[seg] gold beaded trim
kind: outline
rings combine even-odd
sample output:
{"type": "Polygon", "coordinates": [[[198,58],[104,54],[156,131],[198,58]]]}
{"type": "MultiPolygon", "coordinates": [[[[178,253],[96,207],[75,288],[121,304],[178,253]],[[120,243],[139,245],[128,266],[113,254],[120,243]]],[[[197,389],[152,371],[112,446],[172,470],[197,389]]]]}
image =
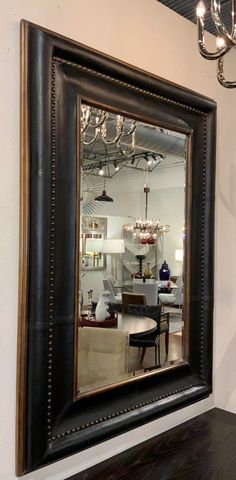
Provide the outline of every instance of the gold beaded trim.
{"type": "Polygon", "coordinates": [[[150,400],[145,401],[135,405],[131,407],[125,408],[122,410],[118,411],[85,424],[74,428],[65,432],[62,432],[56,435],[51,437],[52,442],[53,441],[78,432],[90,427],[119,416],[133,411],[139,408],[141,408],[151,404],[169,397],[170,396],[177,394],[195,387],[202,386],[203,382],[200,381],[189,385],[186,387],[182,387],[166,394],[161,395],[150,400]]]}
{"type": "MultiPolygon", "coordinates": [[[[52,373],[53,325],[54,289],[54,279],[55,281],[54,266],[55,260],[54,256],[55,246],[55,219],[56,173],[55,154],[56,150],[55,101],[55,62],[65,64],[86,72],[114,83],[127,87],[144,95],[147,95],[175,105],[182,108],[195,112],[203,117],[204,127],[204,162],[202,176],[203,174],[203,200],[202,204],[203,206],[201,218],[202,223],[201,238],[201,250],[203,255],[204,251],[204,234],[205,212],[205,190],[206,184],[205,180],[206,172],[206,122],[207,116],[204,112],[192,107],[143,89],[83,66],[55,56],[52,62],[52,70],[51,119],[51,137],[52,141],[51,148],[51,212],[50,235],[50,252],[49,295],[49,324],[48,347],[48,388],[47,411],[47,425],[49,441],[54,441],[103,422],[138,409],[187,390],[204,384],[203,373],[203,359],[204,347],[202,339],[203,338],[204,316],[204,307],[201,301],[201,344],[200,359],[201,381],[189,385],[146,401],[113,413],[85,424],[60,433],[52,437],[51,405],[52,385],[52,373]]],[[[202,298],[204,294],[204,257],[202,256],[201,282],[202,298]]]]}
{"type": "Polygon", "coordinates": [[[55,273],[54,269],[55,259],[55,228],[56,184],[56,164],[55,160],[56,150],[56,129],[55,106],[55,63],[52,61],[51,81],[52,79],[51,96],[51,199],[50,222],[50,249],[49,272],[49,308],[48,312],[49,316],[48,343],[48,387],[47,410],[47,427],[49,440],[51,437],[52,429],[51,414],[52,376],[52,362],[53,340],[53,326],[54,308],[55,286],[54,282],[55,280],[55,273]]]}
{"type": "MultiPolygon", "coordinates": [[[[202,201],[201,224],[201,239],[200,243],[201,247],[201,268],[200,281],[201,299],[203,299],[205,290],[204,289],[204,273],[205,269],[204,268],[205,264],[204,251],[204,247],[205,217],[205,211],[206,189],[206,131],[207,127],[206,120],[206,116],[204,117],[203,134],[203,148],[204,152],[203,155],[202,178],[202,201]]],[[[200,345],[200,377],[203,382],[205,381],[204,368],[204,351],[206,346],[206,342],[204,346],[203,337],[205,321],[204,303],[201,300],[200,305],[200,340],[201,338],[200,345]]]]}
{"type": "Polygon", "coordinates": [[[204,112],[192,107],[181,103],[176,101],[177,100],[170,99],[156,93],[154,93],[136,86],[107,75],[97,71],[81,65],[64,59],[59,57],[54,56],[53,61],[73,67],[77,69],[95,76],[117,84],[139,92],[139,93],[165,101],[166,103],[170,103],[187,110],[190,110],[202,116],[207,116],[204,112]]]}

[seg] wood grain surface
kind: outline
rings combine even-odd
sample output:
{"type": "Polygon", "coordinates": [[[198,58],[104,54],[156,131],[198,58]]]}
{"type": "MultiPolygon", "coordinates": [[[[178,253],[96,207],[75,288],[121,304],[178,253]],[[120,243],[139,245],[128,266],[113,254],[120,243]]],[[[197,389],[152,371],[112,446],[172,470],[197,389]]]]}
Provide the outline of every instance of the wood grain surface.
{"type": "Polygon", "coordinates": [[[156,480],[189,480],[236,480],[236,415],[219,409],[215,408],[203,414],[143,443],[91,468],[69,478],[68,480],[156,480]]]}

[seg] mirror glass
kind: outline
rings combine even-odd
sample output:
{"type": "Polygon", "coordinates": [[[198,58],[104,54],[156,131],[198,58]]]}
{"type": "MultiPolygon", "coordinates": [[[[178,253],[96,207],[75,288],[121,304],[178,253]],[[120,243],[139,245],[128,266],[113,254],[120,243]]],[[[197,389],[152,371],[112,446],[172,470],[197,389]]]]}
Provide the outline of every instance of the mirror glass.
{"type": "Polygon", "coordinates": [[[182,362],[184,357],[183,344],[184,318],[183,314],[184,258],[184,244],[186,201],[185,188],[187,162],[186,153],[187,138],[185,134],[125,117],[120,112],[112,112],[82,101],[79,113],[81,186],[80,186],[80,264],[77,377],[78,395],[138,377],[182,362]]]}

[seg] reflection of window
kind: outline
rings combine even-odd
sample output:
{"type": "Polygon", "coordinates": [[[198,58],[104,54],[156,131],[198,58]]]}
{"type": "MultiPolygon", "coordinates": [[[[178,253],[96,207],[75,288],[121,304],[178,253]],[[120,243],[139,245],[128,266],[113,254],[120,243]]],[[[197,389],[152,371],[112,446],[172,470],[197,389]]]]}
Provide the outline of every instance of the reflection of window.
{"type": "Polygon", "coordinates": [[[107,233],[107,220],[103,218],[84,217],[82,227],[82,269],[85,270],[101,270],[106,268],[106,256],[101,251],[101,246],[103,241],[106,237],[107,233]]]}

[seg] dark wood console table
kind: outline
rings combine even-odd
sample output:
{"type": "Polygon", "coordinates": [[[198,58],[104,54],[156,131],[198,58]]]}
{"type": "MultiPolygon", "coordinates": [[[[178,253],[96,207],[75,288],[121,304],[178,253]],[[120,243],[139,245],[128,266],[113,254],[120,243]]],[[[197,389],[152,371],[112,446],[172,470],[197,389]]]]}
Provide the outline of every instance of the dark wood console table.
{"type": "Polygon", "coordinates": [[[217,408],[203,414],[136,446],[89,469],[72,476],[67,480],[178,480],[236,480],[236,415],[217,408]]]}

